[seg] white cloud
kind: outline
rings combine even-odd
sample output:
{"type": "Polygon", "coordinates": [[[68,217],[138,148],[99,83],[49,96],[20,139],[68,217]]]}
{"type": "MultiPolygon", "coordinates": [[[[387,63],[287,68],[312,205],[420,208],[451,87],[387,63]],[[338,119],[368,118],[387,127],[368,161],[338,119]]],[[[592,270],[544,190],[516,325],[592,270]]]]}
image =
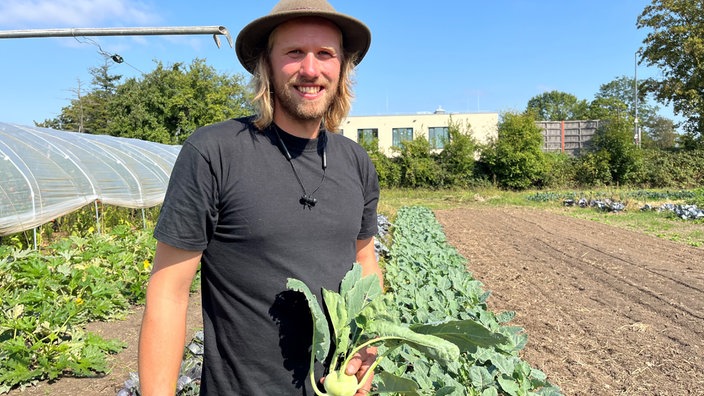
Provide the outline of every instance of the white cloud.
{"type": "Polygon", "coordinates": [[[152,24],[159,21],[158,15],[144,2],[137,0],[1,0],[0,5],[0,29],[26,29],[60,27],[99,27],[141,25],[152,24]]]}

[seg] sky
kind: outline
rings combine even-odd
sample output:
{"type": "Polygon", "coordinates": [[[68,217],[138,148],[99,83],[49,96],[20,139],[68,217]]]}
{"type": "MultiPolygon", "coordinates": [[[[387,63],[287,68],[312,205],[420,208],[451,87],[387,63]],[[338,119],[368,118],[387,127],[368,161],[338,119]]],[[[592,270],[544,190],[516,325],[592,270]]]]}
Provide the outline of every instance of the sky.
{"type": "MultiPolygon", "coordinates": [[[[388,0],[330,0],[335,8],[365,22],[373,32],[371,48],[355,73],[355,95],[351,115],[392,115],[431,112],[441,108],[448,112],[493,112],[524,111],[530,98],[556,89],[591,102],[601,85],[623,76],[643,78],[660,76],[660,70],[636,64],[636,54],[648,32],[636,27],[636,20],[651,0],[450,0],[435,2],[388,0]]],[[[0,39],[0,121],[28,125],[58,116],[79,90],[90,90],[90,68],[103,65],[107,55],[119,54],[125,61],[120,64],[114,63],[109,72],[128,78],[151,72],[159,61],[166,65],[203,59],[219,73],[248,75],[223,35],[219,49],[211,35],[36,38],[0,39]]],[[[1,0],[0,5],[0,30],[75,28],[225,26],[234,41],[240,29],[252,20],[269,13],[277,1],[261,0],[24,0],[1,0]]],[[[678,119],[665,105],[654,103],[661,107],[661,116],[678,119]]]]}

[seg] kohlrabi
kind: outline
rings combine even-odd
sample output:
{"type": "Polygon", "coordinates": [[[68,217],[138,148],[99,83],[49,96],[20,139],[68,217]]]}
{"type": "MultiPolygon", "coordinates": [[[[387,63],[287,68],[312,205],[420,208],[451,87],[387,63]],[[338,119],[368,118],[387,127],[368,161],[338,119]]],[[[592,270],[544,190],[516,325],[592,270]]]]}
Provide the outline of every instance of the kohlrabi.
{"type": "MultiPolygon", "coordinates": [[[[502,342],[502,336],[495,334],[473,321],[450,321],[437,324],[413,325],[402,325],[390,308],[391,293],[384,294],[377,276],[362,277],[361,265],[355,264],[342,280],[339,293],[323,289],[322,294],[325,306],[325,313],[316,297],[304,283],[296,279],[289,279],[287,287],[306,296],[313,320],[313,335],[309,374],[313,388],[318,396],[353,396],[360,387],[366,383],[385,354],[404,343],[440,362],[456,361],[462,351],[472,346],[502,342]],[[358,382],[356,377],[345,375],[345,369],[355,354],[371,346],[379,346],[379,356],[363,377],[358,382]],[[323,393],[317,388],[313,369],[315,361],[325,362],[331,352],[333,353],[328,373],[323,384],[327,393],[323,393]],[[329,334],[331,326],[334,334],[329,334]]],[[[384,373],[385,383],[395,385],[376,390],[377,393],[394,392],[411,392],[419,389],[414,382],[384,373]]]]}

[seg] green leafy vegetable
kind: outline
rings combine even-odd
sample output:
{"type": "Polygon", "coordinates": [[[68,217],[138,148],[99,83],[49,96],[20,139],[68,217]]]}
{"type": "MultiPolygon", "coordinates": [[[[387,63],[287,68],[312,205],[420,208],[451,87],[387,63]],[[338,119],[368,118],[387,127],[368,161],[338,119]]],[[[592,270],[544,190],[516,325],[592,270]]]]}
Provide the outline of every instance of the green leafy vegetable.
{"type": "MultiPolygon", "coordinates": [[[[399,318],[392,315],[389,310],[391,294],[383,294],[379,280],[376,276],[362,277],[362,268],[356,262],[342,280],[339,293],[323,289],[322,294],[327,314],[323,310],[316,297],[304,283],[296,279],[289,279],[287,287],[306,296],[313,319],[313,350],[311,355],[310,378],[312,384],[316,383],[313,372],[313,365],[316,359],[323,363],[332,351],[331,363],[324,384],[327,393],[322,393],[314,386],[317,395],[352,396],[371,376],[385,354],[404,344],[446,365],[450,364],[458,359],[462,350],[472,345],[479,346],[505,341],[503,336],[494,334],[479,324],[466,320],[434,324],[409,326],[400,322],[399,318]],[[371,346],[384,346],[383,351],[360,381],[355,377],[346,375],[344,371],[355,354],[371,346]],[[330,326],[333,330],[333,335],[328,331],[330,326]],[[469,331],[473,334],[462,334],[469,331]],[[333,343],[334,349],[329,351],[333,343]]],[[[391,392],[412,395],[419,389],[414,381],[398,377],[385,372],[378,380],[378,392],[391,392]]]]}

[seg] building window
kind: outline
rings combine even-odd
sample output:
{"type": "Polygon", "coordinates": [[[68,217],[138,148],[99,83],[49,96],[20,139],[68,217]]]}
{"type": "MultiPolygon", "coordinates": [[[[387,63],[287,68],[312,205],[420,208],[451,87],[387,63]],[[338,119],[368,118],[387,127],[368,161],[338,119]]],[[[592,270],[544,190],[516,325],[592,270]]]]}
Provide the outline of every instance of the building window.
{"type": "Polygon", "coordinates": [[[405,141],[409,141],[413,140],[413,128],[392,128],[392,147],[400,147],[401,143],[405,141]]]}
{"type": "Polygon", "coordinates": [[[365,129],[357,129],[357,141],[360,145],[364,146],[371,145],[375,140],[378,142],[378,128],[367,128],[365,129]]]}
{"type": "Polygon", "coordinates": [[[443,149],[446,143],[449,142],[449,127],[430,127],[429,132],[428,139],[432,149],[443,149]]]}

